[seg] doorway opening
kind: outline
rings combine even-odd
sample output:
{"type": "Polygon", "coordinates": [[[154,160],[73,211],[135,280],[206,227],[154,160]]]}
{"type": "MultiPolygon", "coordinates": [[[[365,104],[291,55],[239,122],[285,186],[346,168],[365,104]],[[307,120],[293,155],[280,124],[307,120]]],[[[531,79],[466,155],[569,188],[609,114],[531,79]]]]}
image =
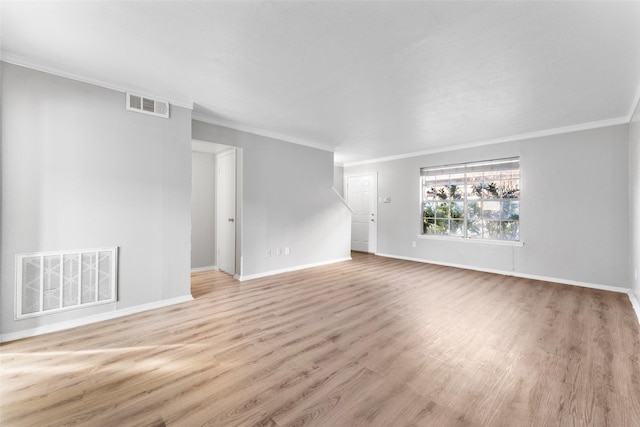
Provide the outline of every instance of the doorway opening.
{"type": "Polygon", "coordinates": [[[347,195],[346,201],[353,211],[352,217],[351,248],[354,251],[373,253],[377,251],[377,174],[369,174],[367,175],[351,176],[347,177],[345,194],[347,195]]]}
{"type": "Polygon", "coordinates": [[[241,225],[241,199],[238,195],[241,185],[241,149],[227,145],[193,140],[192,145],[192,186],[191,209],[192,224],[191,243],[191,271],[219,270],[237,277],[241,274],[241,266],[239,262],[241,250],[239,240],[241,225]]]}

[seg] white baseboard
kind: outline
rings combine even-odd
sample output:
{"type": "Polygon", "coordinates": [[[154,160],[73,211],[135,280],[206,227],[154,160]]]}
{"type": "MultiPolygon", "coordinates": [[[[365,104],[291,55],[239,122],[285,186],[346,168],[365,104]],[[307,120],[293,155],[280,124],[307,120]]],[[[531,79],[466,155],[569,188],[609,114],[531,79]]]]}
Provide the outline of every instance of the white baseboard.
{"type": "Polygon", "coordinates": [[[583,287],[609,291],[623,293],[629,293],[629,288],[591,283],[551,277],[535,275],[495,269],[490,269],[460,264],[435,261],[417,258],[406,257],[380,253],[376,253],[377,256],[431,264],[446,266],[497,274],[537,280],[583,287]]]}
{"type": "Polygon", "coordinates": [[[632,290],[628,290],[628,292],[629,298],[636,314],[639,324],[640,322],[640,302],[632,290]]]}
{"type": "Polygon", "coordinates": [[[250,275],[242,276],[234,276],[237,280],[242,281],[246,281],[254,279],[266,277],[274,275],[306,269],[314,267],[322,266],[352,260],[352,257],[347,257],[326,261],[302,265],[283,269],[269,271],[250,275]]]}
{"type": "Polygon", "coordinates": [[[445,266],[472,270],[503,275],[537,280],[562,284],[570,285],[609,291],[628,294],[628,295],[639,322],[640,324],[640,303],[633,292],[629,288],[614,286],[597,284],[543,276],[534,275],[494,269],[489,269],[453,263],[440,262],[418,258],[406,257],[380,253],[376,253],[377,256],[404,260],[425,263],[445,266]]]}
{"type": "Polygon", "coordinates": [[[174,298],[140,305],[94,315],[69,321],[56,323],[54,324],[41,326],[34,328],[0,335],[0,343],[34,336],[69,329],[76,327],[121,317],[146,311],[186,302],[193,301],[191,294],[174,298]]]}
{"type": "Polygon", "coordinates": [[[206,271],[215,270],[219,270],[219,268],[217,266],[213,265],[212,266],[208,266],[192,268],[191,270],[192,274],[194,272],[206,271]]]}

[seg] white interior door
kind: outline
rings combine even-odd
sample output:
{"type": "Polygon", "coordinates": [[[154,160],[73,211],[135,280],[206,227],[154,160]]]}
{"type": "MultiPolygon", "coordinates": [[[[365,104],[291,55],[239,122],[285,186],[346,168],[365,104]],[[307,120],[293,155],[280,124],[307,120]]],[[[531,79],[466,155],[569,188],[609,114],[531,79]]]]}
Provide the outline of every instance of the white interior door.
{"type": "Polygon", "coordinates": [[[374,173],[370,175],[347,177],[347,202],[354,212],[352,215],[352,239],[351,246],[352,250],[366,252],[375,253],[377,249],[377,177],[374,173]]]}
{"type": "Polygon", "coordinates": [[[217,155],[218,172],[217,189],[217,237],[218,266],[220,270],[231,274],[235,274],[236,216],[236,150],[233,149],[217,155]]]}

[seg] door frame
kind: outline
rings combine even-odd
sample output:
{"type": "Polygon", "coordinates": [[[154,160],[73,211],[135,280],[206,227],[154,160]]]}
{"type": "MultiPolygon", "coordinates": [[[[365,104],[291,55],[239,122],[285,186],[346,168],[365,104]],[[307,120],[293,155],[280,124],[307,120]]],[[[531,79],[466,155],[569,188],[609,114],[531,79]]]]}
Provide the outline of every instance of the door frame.
{"type": "Polygon", "coordinates": [[[375,222],[373,220],[373,231],[370,227],[369,234],[370,238],[368,244],[368,252],[373,254],[377,253],[378,229],[378,172],[366,173],[352,174],[344,176],[343,192],[347,204],[349,204],[348,184],[350,178],[356,178],[360,177],[371,176],[374,178],[373,193],[373,204],[372,204],[375,222]],[[370,239],[372,235],[374,239],[370,239]]]}
{"type": "Polygon", "coordinates": [[[216,237],[216,259],[219,271],[225,271],[222,268],[220,256],[221,240],[221,232],[222,224],[226,224],[225,218],[221,214],[222,207],[220,193],[221,186],[220,177],[220,157],[234,153],[234,187],[232,191],[234,195],[234,204],[233,208],[234,212],[234,229],[233,271],[226,271],[234,276],[238,274],[238,259],[237,255],[238,251],[238,223],[240,222],[238,206],[238,152],[237,148],[230,146],[230,149],[216,153],[216,229],[215,233],[216,237]]]}

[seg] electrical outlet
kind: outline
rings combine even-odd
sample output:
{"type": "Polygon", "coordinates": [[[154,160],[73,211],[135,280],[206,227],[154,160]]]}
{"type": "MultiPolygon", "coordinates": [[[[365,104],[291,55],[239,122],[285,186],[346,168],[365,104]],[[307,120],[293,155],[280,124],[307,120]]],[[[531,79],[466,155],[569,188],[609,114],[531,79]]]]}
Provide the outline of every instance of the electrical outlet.
{"type": "Polygon", "coordinates": [[[287,246],[284,250],[284,254],[286,255],[290,255],[290,248],[288,247],[287,246]]]}
{"type": "Polygon", "coordinates": [[[267,250],[266,253],[266,257],[271,257],[272,253],[271,250],[267,250]]]}
{"type": "Polygon", "coordinates": [[[412,243],[412,247],[415,248],[416,248],[416,243],[414,240],[412,243]]]}
{"type": "Polygon", "coordinates": [[[277,248],[277,255],[280,256],[282,255],[282,250],[279,248],[277,248]]]}

